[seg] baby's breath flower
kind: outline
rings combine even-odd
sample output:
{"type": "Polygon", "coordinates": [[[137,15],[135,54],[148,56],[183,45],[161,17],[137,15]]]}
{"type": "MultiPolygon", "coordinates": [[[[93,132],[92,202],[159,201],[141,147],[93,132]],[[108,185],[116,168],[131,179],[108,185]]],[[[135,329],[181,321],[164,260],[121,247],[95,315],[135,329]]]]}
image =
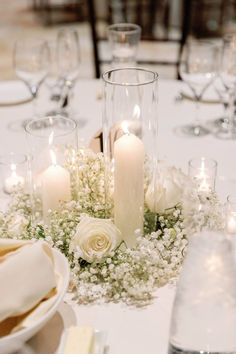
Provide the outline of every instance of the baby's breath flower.
{"type": "MultiPolygon", "coordinates": [[[[200,193],[193,186],[185,191],[185,196],[183,200],[183,205],[174,203],[172,209],[168,209],[168,213],[152,214],[146,210],[144,223],[145,235],[138,237],[136,246],[130,250],[124,244],[120,244],[116,247],[98,263],[94,260],[83,259],[81,249],[71,248],[71,240],[75,238],[77,226],[84,217],[88,217],[103,219],[110,218],[112,214],[113,204],[112,200],[105,201],[104,186],[104,161],[103,154],[96,154],[86,149],[79,149],[78,153],[72,157],[78,165],[78,174],[74,176],[75,171],[69,149],[67,152],[68,162],[65,167],[71,172],[73,201],[62,203],[59,211],[50,211],[50,223],[46,225],[40,220],[41,214],[38,210],[34,216],[39,221],[37,225],[31,223],[31,211],[32,207],[30,196],[19,190],[13,196],[7,213],[0,212],[0,237],[4,237],[16,239],[30,239],[34,240],[43,239],[51,245],[59,250],[67,256],[71,269],[71,281],[73,285],[73,293],[79,303],[83,303],[107,301],[121,301],[131,304],[136,302],[145,303],[150,300],[155,289],[173,280],[178,276],[187,247],[188,241],[187,236],[204,228],[222,229],[223,206],[219,203],[216,194],[212,191],[208,193],[200,193]]],[[[36,197],[34,202],[37,207],[42,202],[36,197]]],[[[145,175],[145,190],[147,190],[148,179],[145,175]]],[[[113,184],[112,175],[110,183],[113,184]]]]}

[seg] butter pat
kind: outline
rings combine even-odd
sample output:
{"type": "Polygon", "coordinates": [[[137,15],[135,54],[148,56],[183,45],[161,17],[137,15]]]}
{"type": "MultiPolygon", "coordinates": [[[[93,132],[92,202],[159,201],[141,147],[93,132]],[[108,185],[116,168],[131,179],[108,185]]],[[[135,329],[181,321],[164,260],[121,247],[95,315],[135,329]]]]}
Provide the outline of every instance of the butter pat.
{"type": "Polygon", "coordinates": [[[65,343],[64,347],[63,354],[94,354],[94,331],[92,327],[83,327],[75,326],[69,328],[67,337],[65,343]]]}

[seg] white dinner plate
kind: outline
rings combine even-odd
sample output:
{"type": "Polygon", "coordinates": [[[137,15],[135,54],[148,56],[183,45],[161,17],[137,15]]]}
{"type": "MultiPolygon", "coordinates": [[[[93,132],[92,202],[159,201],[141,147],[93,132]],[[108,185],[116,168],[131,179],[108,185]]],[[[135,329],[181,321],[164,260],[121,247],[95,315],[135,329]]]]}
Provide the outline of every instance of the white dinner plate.
{"type": "Polygon", "coordinates": [[[32,100],[32,97],[29,90],[23,82],[15,80],[11,80],[13,81],[0,81],[0,106],[8,106],[21,104],[26,103],[32,100]]]}
{"type": "MultiPolygon", "coordinates": [[[[220,100],[218,95],[213,86],[214,85],[210,85],[206,90],[203,95],[201,101],[201,102],[206,103],[220,103],[220,100]]],[[[181,90],[181,95],[182,93],[183,97],[191,100],[194,100],[194,96],[192,90],[185,84],[181,90]]]]}
{"type": "MultiPolygon", "coordinates": [[[[94,354],[104,354],[105,347],[107,335],[107,332],[96,329],[94,331],[94,354]]],[[[68,334],[68,329],[66,329],[63,333],[61,339],[59,348],[57,352],[57,354],[62,354],[65,345],[65,341],[68,334]]]]}

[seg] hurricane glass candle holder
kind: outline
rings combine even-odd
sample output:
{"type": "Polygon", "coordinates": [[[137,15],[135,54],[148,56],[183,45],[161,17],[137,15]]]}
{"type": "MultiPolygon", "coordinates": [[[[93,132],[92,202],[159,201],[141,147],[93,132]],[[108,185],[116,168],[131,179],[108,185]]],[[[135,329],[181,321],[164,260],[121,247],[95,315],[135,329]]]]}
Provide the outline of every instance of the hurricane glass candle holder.
{"type": "Polygon", "coordinates": [[[117,24],[113,24],[108,27],[108,36],[111,50],[112,58],[112,67],[117,68],[131,66],[136,66],[136,58],[138,46],[140,40],[141,34],[141,28],[139,25],[130,23],[119,23],[117,24]]]}
{"type": "Polygon", "coordinates": [[[200,158],[191,159],[188,164],[189,172],[189,176],[191,176],[196,182],[198,186],[200,192],[208,192],[211,190],[215,191],[215,184],[217,169],[217,163],[215,160],[202,157],[200,158]]]}
{"type": "Polygon", "coordinates": [[[76,166],[71,165],[73,158],[69,157],[77,152],[77,125],[75,121],[61,116],[51,116],[30,121],[25,128],[30,150],[33,157],[32,170],[33,191],[35,202],[35,212],[40,218],[42,215],[45,222],[47,219],[49,210],[58,210],[60,207],[60,202],[70,201],[76,187],[76,181],[77,175],[76,170],[76,166]]]}
{"type": "Polygon", "coordinates": [[[157,83],[158,75],[154,72],[140,68],[124,68],[109,71],[103,74],[104,90],[103,138],[106,171],[105,176],[106,199],[114,201],[114,222],[121,232],[122,236],[128,247],[135,246],[137,237],[143,234],[144,218],[145,193],[149,184],[153,186],[151,198],[153,202],[156,196],[155,190],[156,188],[155,180],[157,172],[157,83]]]}
{"type": "Polygon", "coordinates": [[[27,156],[23,154],[20,154],[12,152],[5,155],[0,155],[0,165],[2,185],[3,191],[8,194],[10,194],[20,189],[24,190],[28,186],[29,180],[29,160],[27,156]]]}

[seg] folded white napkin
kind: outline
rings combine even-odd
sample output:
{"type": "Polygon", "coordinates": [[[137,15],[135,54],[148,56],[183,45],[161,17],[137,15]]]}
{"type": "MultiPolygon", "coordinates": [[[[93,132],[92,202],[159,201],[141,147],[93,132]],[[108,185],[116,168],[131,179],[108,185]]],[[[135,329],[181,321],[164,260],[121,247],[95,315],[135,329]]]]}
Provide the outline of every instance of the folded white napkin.
{"type": "Polygon", "coordinates": [[[60,284],[60,278],[55,274],[53,254],[51,248],[44,241],[38,241],[34,243],[30,241],[24,241],[4,239],[0,239],[0,282],[1,286],[0,295],[0,336],[2,336],[32,325],[34,323],[51,308],[57,297],[60,284]]]}

